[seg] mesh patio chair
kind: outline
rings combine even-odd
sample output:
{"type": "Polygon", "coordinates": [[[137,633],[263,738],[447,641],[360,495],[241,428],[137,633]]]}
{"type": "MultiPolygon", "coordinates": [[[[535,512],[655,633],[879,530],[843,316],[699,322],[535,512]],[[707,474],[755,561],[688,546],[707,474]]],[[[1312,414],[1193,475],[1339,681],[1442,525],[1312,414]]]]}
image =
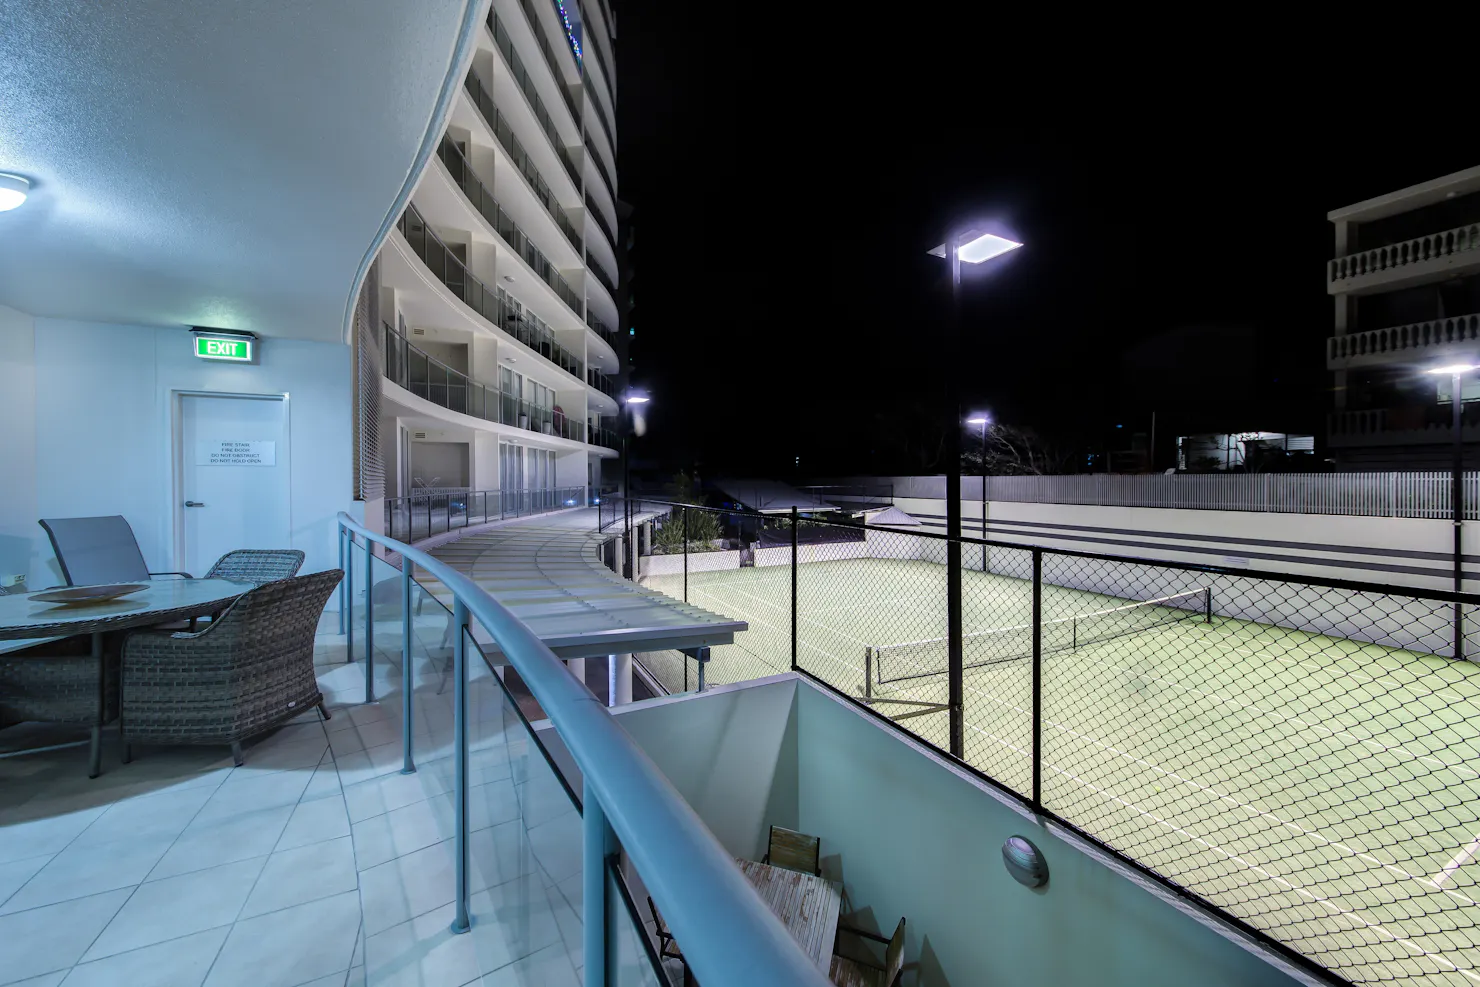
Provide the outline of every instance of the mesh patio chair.
{"type": "Polygon", "coordinates": [[[300,550],[264,550],[244,549],[229,552],[222,556],[205,575],[206,579],[216,578],[260,585],[272,581],[290,578],[297,575],[305,560],[305,553],[300,550]]]}
{"type": "Polygon", "coordinates": [[[54,553],[68,586],[148,582],[155,575],[170,575],[191,578],[187,572],[150,572],[128,521],[121,515],[97,517],[43,519],[38,522],[47,533],[54,553]]]}
{"type": "Polygon", "coordinates": [[[314,639],[324,605],[344,574],[337,569],[267,583],[244,594],[203,630],[196,632],[145,631],[130,633],[123,646],[120,723],[127,761],[133,744],[230,744],[236,765],[242,763],[241,742],[316,707],[326,720],[329,716],[315,676],[313,660],[314,639]]]}

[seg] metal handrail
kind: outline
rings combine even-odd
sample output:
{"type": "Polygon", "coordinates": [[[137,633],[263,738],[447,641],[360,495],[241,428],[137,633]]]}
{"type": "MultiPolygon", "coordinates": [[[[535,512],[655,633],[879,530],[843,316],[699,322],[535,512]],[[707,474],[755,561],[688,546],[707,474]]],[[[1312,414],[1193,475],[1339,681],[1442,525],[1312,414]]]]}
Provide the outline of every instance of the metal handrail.
{"type": "MultiPolygon", "coordinates": [[[[524,622],[461,572],[421,550],[371,530],[341,511],[338,520],[342,552],[354,545],[356,534],[364,541],[368,570],[371,544],[402,555],[402,643],[410,640],[410,572],[418,565],[441,583],[455,598],[454,788],[457,885],[455,933],[469,929],[469,854],[468,713],[465,630],[473,619],[482,625],[534,696],[579,768],[583,779],[583,936],[587,984],[605,985],[615,967],[617,948],[606,890],[606,863],[614,855],[613,834],[632,862],[684,950],[686,961],[701,981],[714,987],[766,984],[826,986],[829,982],[736,867],[733,859],[639,745],[524,622]]],[[[412,661],[403,660],[405,716],[403,738],[410,769],[412,661]]],[[[366,606],[366,655],[372,652],[373,608],[366,606]]],[[[343,587],[339,601],[344,615],[352,588],[343,587]]]]}

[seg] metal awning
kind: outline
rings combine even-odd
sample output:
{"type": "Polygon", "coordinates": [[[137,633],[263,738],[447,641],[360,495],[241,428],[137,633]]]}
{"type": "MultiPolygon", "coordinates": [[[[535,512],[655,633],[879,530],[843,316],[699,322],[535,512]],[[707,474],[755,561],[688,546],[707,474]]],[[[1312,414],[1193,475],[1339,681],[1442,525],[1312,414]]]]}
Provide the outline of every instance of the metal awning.
{"type": "Polygon", "coordinates": [[[802,512],[829,512],[837,510],[836,506],[813,495],[786,484],[770,480],[740,479],[721,479],[714,482],[714,486],[724,494],[744,507],[760,513],[789,513],[793,507],[802,512]]]}
{"type": "MultiPolygon", "coordinates": [[[[596,509],[584,509],[514,520],[467,535],[430,551],[431,555],[464,573],[528,625],[561,658],[604,656],[615,653],[672,650],[733,643],[735,633],[748,629],[748,622],[724,617],[623,580],[599,561],[599,547],[621,531],[613,526],[598,534],[596,509]]],[[[417,580],[431,593],[450,605],[451,595],[435,578],[418,569],[417,580]]],[[[482,644],[492,643],[479,627],[475,635],[482,644]]]]}

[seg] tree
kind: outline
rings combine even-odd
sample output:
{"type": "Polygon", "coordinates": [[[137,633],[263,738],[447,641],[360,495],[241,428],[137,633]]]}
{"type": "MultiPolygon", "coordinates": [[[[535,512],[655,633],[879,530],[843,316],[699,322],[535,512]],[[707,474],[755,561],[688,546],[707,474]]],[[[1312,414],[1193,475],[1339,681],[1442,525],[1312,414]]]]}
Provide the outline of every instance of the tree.
{"type": "Polygon", "coordinates": [[[685,514],[688,535],[687,548],[688,552],[706,552],[714,550],[714,542],[721,537],[718,515],[708,510],[691,509],[686,511],[675,508],[671,515],[654,531],[653,546],[655,554],[681,554],[685,549],[685,514]]]}
{"type": "Polygon", "coordinates": [[[1048,475],[1075,472],[1069,454],[1047,443],[1038,433],[1031,429],[994,422],[988,425],[985,449],[979,439],[975,442],[970,441],[970,432],[963,442],[962,469],[968,473],[986,473],[990,475],[1048,475]],[[983,469],[983,455],[985,450],[985,471],[983,469]]]}

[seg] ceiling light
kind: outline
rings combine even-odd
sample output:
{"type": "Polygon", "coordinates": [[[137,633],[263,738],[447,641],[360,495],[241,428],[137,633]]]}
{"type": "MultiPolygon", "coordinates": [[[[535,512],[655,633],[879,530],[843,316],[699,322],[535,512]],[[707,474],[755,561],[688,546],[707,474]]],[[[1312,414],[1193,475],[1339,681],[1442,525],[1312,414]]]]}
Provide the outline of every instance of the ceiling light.
{"type": "Polygon", "coordinates": [[[506,274],[502,276],[504,281],[512,284],[515,280],[513,276],[506,274]]]}
{"type": "Polygon", "coordinates": [[[0,173],[0,212],[12,210],[23,204],[28,196],[30,188],[30,182],[25,178],[14,174],[0,173]]]}

